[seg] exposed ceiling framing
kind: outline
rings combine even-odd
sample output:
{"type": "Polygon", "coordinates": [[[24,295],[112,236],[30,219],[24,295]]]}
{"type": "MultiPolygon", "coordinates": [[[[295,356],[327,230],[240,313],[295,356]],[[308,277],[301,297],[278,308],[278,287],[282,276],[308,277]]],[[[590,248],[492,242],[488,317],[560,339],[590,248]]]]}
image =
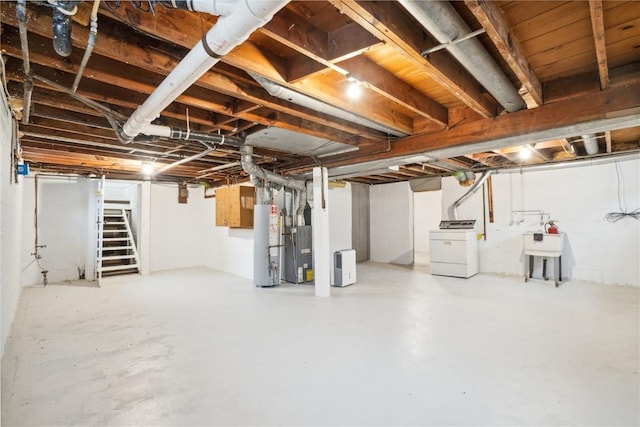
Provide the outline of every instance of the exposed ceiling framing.
{"type": "MultiPolygon", "coordinates": [[[[496,1],[468,0],[450,3],[474,35],[458,34],[455,39],[477,40],[525,102],[526,109],[508,113],[452,54],[398,2],[384,1],[291,1],[260,29],[226,55],[162,112],[157,123],[218,135],[241,137],[254,146],[255,163],[282,175],[306,174],[316,165],[326,166],[337,176],[345,165],[350,167],[347,180],[368,184],[395,182],[430,176],[446,176],[458,170],[479,170],[620,154],[640,150],[640,9],[635,1],[496,1]],[[588,155],[582,144],[582,135],[595,135],[599,153],[588,155]],[[348,98],[347,89],[355,80],[363,91],[358,99],[348,98]],[[534,154],[524,161],[518,154],[523,148],[534,154]]],[[[81,2],[71,24],[72,54],[62,58],[52,48],[52,8],[44,1],[27,3],[26,27],[33,93],[25,106],[26,77],[16,1],[0,1],[1,41],[4,75],[15,116],[20,120],[28,107],[28,121],[20,121],[19,132],[23,158],[33,170],[140,179],[142,163],[153,163],[157,169],[203,151],[200,143],[151,137],[124,145],[103,113],[90,106],[88,99],[108,108],[114,117],[127,118],[134,112],[218,20],[216,16],[164,7],[159,1],[101,1],[96,42],[75,96],[71,90],[89,39],[89,17],[94,1],[81,2]]],[[[245,181],[250,177],[242,170],[238,148],[232,145],[220,145],[205,156],[168,169],[152,179],[208,183],[213,187],[245,181]]]]}

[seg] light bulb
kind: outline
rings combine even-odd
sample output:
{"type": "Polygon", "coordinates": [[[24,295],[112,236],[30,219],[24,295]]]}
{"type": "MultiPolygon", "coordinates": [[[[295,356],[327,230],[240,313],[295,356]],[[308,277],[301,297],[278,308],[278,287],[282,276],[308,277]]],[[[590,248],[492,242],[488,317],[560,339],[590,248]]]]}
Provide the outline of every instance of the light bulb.
{"type": "Polygon", "coordinates": [[[531,157],[531,153],[530,149],[526,146],[523,146],[519,153],[519,155],[520,159],[525,160],[531,157]]]}
{"type": "Polygon", "coordinates": [[[145,162],[141,164],[141,170],[144,175],[149,176],[153,174],[154,170],[153,166],[151,163],[145,162]]]}
{"type": "Polygon", "coordinates": [[[354,100],[359,98],[361,94],[362,90],[360,85],[356,82],[351,82],[347,89],[347,95],[349,98],[354,100]]]}

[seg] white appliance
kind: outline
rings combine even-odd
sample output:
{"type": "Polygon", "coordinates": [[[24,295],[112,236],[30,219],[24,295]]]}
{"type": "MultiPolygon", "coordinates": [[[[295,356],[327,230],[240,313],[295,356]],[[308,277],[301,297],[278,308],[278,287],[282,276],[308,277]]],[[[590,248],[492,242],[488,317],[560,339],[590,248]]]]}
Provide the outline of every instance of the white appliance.
{"type": "Polygon", "coordinates": [[[439,230],[432,230],[429,232],[430,242],[430,271],[432,275],[438,275],[468,278],[478,273],[478,244],[477,235],[475,229],[475,220],[453,220],[451,221],[441,221],[439,230]]]}
{"type": "Polygon", "coordinates": [[[356,251],[353,249],[347,249],[334,252],[334,286],[342,287],[356,283],[356,251]]]}

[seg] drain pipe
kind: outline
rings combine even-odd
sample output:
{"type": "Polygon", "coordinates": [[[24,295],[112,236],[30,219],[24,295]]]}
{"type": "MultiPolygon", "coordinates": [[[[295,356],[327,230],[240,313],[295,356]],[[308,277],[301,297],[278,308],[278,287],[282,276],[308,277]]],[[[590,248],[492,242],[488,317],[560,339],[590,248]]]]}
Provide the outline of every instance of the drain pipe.
{"type": "Polygon", "coordinates": [[[524,109],[526,105],[511,82],[482,45],[475,37],[453,44],[449,44],[471,33],[471,29],[448,1],[425,1],[399,0],[400,4],[428,31],[442,44],[447,44],[446,48],[501,105],[510,113],[524,109]]]}
{"type": "Polygon", "coordinates": [[[53,46],[57,54],[63,57],[67,57],[71,55],[72,50],[71,33],[71,16],[75,15],[77,11],[77,6],[82,0],[47,0],[54,7],[52,15],[53,46]]]}
{"type": "MultiPolygon", "coordinates": [[[[125,143],[130,142],[141,133],[149,135],[154,135],[149,128],[150,123],[157,118],[164,109],[214,65],[227,53],[247,39],[249,35],[269,21],[275,13],[287,4],[289,0],[262,0],[258,1],[244,0],[235,3],[232,9],[228,3],[223,2],[224,7],[216,10],[215,6],[216,2],[210,1],[208,3],[192,1],[179,4],[189,4],[193,7],[206,4],[211,5],[215,12],[221,12],[220,17],[216,23],[182,60],[143,104],[138,107],[123,126],[119,133],[119,138],[125,143]]],[[[171,1],[172,6],[179,2],[171,1]]],[[[197,11],[207,12],[207,10],[193,10],[197,11]]]]}
{"type": "Polygon", "coordinates": [[[30,111],[30,107],[33,89],[33,79],[30,66],[29,51],[27,34],[26,13],[26,0],[18,0],[16,7],[16,14],[19,24],[19,30],[21,43],[23,62],[23,70],[25,75],[23,105],[23,112],[22,123],[26,125],[29,121],[30,111]]]}
{"type": "Polygon", "coordinates": [[[98,11],[100,3],[100,0],[94,0],[91,16],[90,31],[86,49],[78,71],[72,87],[72,91],[76,92],[83,74],[84,70],[91,55],[96,41],[98,24],[98,11]]]}
{"type": "Polygon", "coordinates": [[[585,150],[588,155],[593,155],[598,154],[599,150],[598,141],[597,143],[596,135],[592,134],[589,134],[585,135],[581,135],[581,136],[585,150]]]}
{"type": "Polygon", "coordinates": [[[464,195],[457,200],[449,207],[448,214],[450,219],[457,220],[458,218],[458,214],[457,210],[459,206],[478,190],[483,184],[486,180],[493,172],[492,169],[484,172],[480,178],[474,183],[464,195]]]}
{"type": "Polygon", "coordinates": [[[269,171],[254,164],[253,161],[253,147],[243,144],[240,148],[242,166],[244,171],[250,174],[252,182],[255,184],[255,178],[261,178],[264,180],[299,191],[298,204],[298,208],[296,212],[297,221],[297,225],[305,225],[304,218],[304,209],[307,203],[307,193],[305,181],[296,180],[290,177],[285,177],[269,171]]]}

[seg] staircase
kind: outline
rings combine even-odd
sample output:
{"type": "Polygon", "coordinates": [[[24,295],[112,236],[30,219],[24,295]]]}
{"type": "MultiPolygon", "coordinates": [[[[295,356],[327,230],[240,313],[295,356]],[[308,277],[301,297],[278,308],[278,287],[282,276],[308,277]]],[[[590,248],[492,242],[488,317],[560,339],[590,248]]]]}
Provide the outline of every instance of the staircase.
{"type": "Polygon", "coordinates": [[[123,274],[139,273],[139,260],[138,255],[126,212],[124,209],[110,208],[104,208],[103,221],[101,233],[98,246],[98,270],[99,277],[123,274]]]}

